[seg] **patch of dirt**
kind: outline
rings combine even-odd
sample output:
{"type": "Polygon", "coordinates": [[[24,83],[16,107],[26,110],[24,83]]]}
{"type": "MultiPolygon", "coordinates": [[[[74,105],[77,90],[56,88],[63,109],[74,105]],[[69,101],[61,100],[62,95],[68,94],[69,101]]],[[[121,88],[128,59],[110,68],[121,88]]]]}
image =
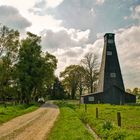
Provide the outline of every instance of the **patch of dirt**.
{"type": "Polygon", "coordinates": [[[59,114],[59,108],[55,105],[47,103],[45,104],[37,110],[33,112],[17,117],[8,122],[1,125],[0,126],[0,140],[43,140],[43,139],[47,138],[48,135],[50,131],[53,126],[53,125],[59,114]]]}

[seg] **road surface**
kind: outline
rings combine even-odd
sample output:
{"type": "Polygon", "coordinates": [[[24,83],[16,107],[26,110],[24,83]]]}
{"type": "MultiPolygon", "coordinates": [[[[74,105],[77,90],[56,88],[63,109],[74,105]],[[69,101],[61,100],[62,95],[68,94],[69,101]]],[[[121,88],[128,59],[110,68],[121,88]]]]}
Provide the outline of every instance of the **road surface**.
{"type": "Polygon", "coordinates": [[[15,118],[10,121],[7,122],[1,125],[0,126],[0,140],[42,140],[47,139],[47,137],[57,118],[59,114],[59,108],[55,105],[49,103],[45,103],[44,105],[35,111],[21,116],[15,118]]]}

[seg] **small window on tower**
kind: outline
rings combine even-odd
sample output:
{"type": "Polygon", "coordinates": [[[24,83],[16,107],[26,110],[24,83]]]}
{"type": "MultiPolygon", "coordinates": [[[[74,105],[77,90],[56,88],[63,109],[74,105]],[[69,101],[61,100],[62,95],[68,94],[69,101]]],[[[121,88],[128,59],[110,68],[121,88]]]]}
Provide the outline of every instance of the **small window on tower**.
{"type": "Polygon", "coordinates": [[[110,77],[112,78],[116,78],[116,73],[110,73],[110,77]]]}
{"type": "Polygon", "coordinates": [[[112,55],[112,51],[107,51],[107,55],[111,56],[112,55]]]}
{"type": "Polygon", "coordinates": [[[114,43],[113,39],[108,39],[108,43],[110,44],[114,43]]]}

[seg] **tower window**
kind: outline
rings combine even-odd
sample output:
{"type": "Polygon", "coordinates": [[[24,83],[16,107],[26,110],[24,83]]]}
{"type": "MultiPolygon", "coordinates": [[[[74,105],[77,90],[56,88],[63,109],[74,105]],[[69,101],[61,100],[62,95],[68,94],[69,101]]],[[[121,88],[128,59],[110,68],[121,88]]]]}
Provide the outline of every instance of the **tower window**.
{"type": "Polygon", "coordinates": [[[108,39],[108,43],[110,44],[114,43],[114,40],[112,39],[108,39]]]}
{"type": "Polygon", "coordinates": [[[110,73],[110,77],[112,78],[116,78],[116,73],[110,73]]]}
{"type": "Polygon", "coordinates": [[[107,51],[107,55],[111,56],[112,55],[112,51],[107,51]]]}

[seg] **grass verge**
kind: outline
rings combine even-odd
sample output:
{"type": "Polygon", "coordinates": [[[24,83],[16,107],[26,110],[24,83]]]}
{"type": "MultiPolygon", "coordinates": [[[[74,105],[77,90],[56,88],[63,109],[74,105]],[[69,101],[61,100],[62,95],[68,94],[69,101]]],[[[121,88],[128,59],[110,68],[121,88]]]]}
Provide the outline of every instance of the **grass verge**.
{"type": "Polygon", "coordinates": [[[5,107],[2,105],[0,105],[0,124],[1,124],[10,120],[18,116],[31,112],[37,109],[39,106],[38,104],[31,104],[29,105],[15,105],[17,106],[13,105],[7,105],[7,107],[5,107]]]}
{"type": "Polygon", "coordinates": [[[84,125],[78,117],[77,113],[74,111],[75,107],[75,105],[62,103],[62,104],[60,103],[58,104],[60,108],[60,115],[56,123],[55,122],[55,127],[53,128],[51,133],[48,139],[49,140],[94,140],[93,136],[91,135],[85,127],[84,125]]]}
{"type": "Polygon", "coordinates": [[[89,124],[92,129],[96,132],[101,139],[106,140],[140,140],[140,105],[119,105],[99,104],[93,104],[87,105],[87,112],[85,112],[85,108],[84,105],[81,105],[80,110],[77,105],[71,102],[57,101],[58,106],[59,104],[60,110],[60,116],[50,136],[50,140],[88,140],[93,139],[88,133],[85,129],[85,126],[82,124],[89,124]],[[117,112],[121,112],[122,122],[122,126],[120,127],[117,126],[117,112]],[[98,107],[99,113],[99,117],[100,118],[96,119],[96,107],[98,107]]]}

